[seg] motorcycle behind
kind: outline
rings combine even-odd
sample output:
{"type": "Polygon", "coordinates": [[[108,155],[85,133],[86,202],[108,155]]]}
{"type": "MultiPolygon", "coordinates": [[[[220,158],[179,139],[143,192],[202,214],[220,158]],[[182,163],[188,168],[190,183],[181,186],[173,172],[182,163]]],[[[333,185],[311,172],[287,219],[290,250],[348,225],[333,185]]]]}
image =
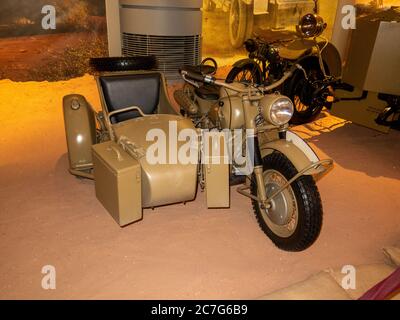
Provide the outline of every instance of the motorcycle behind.
{"type": "Polygon", "coordinates": [[[339,52],[334,45],[321,36],[328,25],[316,14],[308,14],[302,17],[297,27],[296,39],[269,42],[259,39],[248,39],[245,43],[246,49],[249,53],[249,58],[237,61],[228,75],[226,81],[231,82],[235,81],[253,83],[263,85],[270,85],[281,79],[284,73],[295,65],[300,66],[291,77],[275,90],[289,97],[293,101],[295,108],[291,124],[303,124],[313,121],[320,113],[324,106],[330,108],[335,100],[334,89],[339,87],[342,73],[342,64],[339,52]]]}
{"type": "MultiPolygon", "coordinates": [[[[229,151],[231,176],[243,175],[246,181],[236,190],[241,194],[251,199],[254,212],[259,225],[265,234],[280,248],[287,251],[301,251],[306,249],[316,241],[321,230],[323,210],[320,195],[315,181],[333,166],[332,159],[320,160],[308,144],[298,136],[289,130],[289,124],[294,112],[294,106],[289,98],[279,94],[267,94],[284,83],[297,71],[299,66],[295,65],[285,73],[282,78],[270,86],[258,86],[248,83],[233,82],[229,84],[222,80],[218,80],[211,74],[204,75],[201,71],[211,71],[212,68],[198,67],[188,67],[181,70],[182,77],[189,85],[188,90],[203,88],[204,92],[210,90],[216,94],[217,102],[205,104],[201,107],[211,106],[208,110],[200,111],[202,102],[195,104],[188,99],[183,107],[183,112],[186,116],[191,112],[191,118],[197,128],[227,133],[239,132],[241,144],[229,151]],[[244,154],[246,171],[242,164],[236,162],[235,153],[244,154]]],[[[207,102],[205,93],[200,100],[207,102]]],[[[231,134],[232,139],[237,139],[237,134],[231,134]]],[[[185,94],[182,90],[179,95],[185,94]]]]}

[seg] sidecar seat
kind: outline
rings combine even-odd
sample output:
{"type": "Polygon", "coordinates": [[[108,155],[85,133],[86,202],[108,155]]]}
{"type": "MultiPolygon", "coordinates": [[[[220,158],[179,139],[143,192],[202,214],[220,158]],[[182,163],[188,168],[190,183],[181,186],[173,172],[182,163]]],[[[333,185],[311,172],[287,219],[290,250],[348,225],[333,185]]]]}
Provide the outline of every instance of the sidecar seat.
{"type": "MultiPolygon", "coordinates": [[[[144,114],[158,114],[156,113],[177,114],[170,102],[167,94],[164,76],[158,72],[131,72],[129,73],[119,73],[105,74],[98,77],[97,81],[101,99],[103,110],[106,114],[115,111],[134,106],[140,107],[144,114]]],[[[114,124],[141,116],[135,111],[131,111],[116,115],[111,118],[111,123],[114,124]]]]}

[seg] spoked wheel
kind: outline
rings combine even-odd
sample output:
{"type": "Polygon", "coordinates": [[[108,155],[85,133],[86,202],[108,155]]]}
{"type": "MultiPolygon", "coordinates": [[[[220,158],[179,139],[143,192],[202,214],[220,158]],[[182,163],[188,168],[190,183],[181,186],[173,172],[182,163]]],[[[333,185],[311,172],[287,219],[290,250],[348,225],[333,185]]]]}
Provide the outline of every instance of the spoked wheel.
{"type": "Polygon", "coordinates": [[[229,21],[229,31],[230,39],[231,43],[234,48],[240,48],[243,44],[247,37],[248,37],[252,34],[253,22],[253,15],[252,6],[247,4],[242,0],[232,0],[231,3],[229,21]]]}
{"type": "Polygon", "coordinates": [[[235,81],[244,83],[261,84],[262,82],[262,75],[260,69],[256,66],[252,64],[248,64],[242,67],[234,67],[229,73],[226,79],[226,83],[231,83],[235,81]]]}
{"type": "Polygon", "coordinates": [[[319,66],[315,64],[310,64],[303,67],[305,68],[308,77],[308,81],[305,77],[303,71],[297,70],[290,82],[290,88],[287,95],[292,99],[295,107],[295,111],[291,123],[294,124],[303,124],[311,122],[315,120],[321,112],[324,106],[328,107],[332,104],[328,102],[323,97],[324,92],[322,91],[318,92],[318,88],[311,84],[325,79],[319,66]]]}
{"type": "MultiPolygon", "coordinates": [[[[278,195],[271,202],[271,207],[267,209],[262,208],[256,200],[252,200],[253,207],[256,218],[261,228],[264,232],[274,243],[279,248],[286,251],[303,251],[312,245],[318,237],[322,226],[322,206],[320,196],[314,180],[311,176],[302,176],[278,195]]],[[[267,196],[271,196],[298,173],[296,169],[287,157],[281,153],[276,152],[269,155],[264,158],[264,179],[267,196]]],[[[254,176],[252,182],[251,189],[253,195],[258,196],[257,184],[254,176]]]]}

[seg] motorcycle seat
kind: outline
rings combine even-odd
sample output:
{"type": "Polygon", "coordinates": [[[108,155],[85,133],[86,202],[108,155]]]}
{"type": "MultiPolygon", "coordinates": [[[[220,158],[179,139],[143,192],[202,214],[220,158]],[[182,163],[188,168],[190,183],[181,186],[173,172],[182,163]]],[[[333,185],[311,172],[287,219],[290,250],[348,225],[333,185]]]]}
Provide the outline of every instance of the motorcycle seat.
{"type": "Polygon", "coordinates": [[[292,61],[300,59],[302,57],[311,53],[312,49],[308,48],[298,49],[297,50],[286,48],[288,47],[283,47],[279,48],[279,54],[281,58],[292,61]]]}
{"type": "Polygon", "coordinates": [[[199,97],[204,100],[218,100],[219,98],[219,88],[211,85],[204,85],[199,88],[196,88],[195,90],[195,94],[199,97]]]}
{"type": "Polygon", "coordinates": [[[279,53],[281,58],[289,60],[297,60],[306,55],[308,55],[312,53],[315,42],[313,41],[307,40],[303,40],[299,41],[297,40],[284,45],[278,47],[279,53]]]}

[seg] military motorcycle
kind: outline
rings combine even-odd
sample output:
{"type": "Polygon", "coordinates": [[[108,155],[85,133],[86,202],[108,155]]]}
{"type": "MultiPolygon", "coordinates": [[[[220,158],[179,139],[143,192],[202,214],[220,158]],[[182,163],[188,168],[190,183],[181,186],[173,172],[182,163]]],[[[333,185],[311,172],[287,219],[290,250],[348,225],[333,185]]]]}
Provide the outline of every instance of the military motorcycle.
{"type": "MultiPolygon", "coordinates": [[[[259,225],[264,232],[279,248],[289,251],[302,251],[309,247],[317,238],[321,230],[323,209],[320,196],[315,180],[331,168],[334,162],[330,159],[321,160],[304,140],[289,130],[288,124],[294,113],[294,106],[289,98],[276,93],[268,94],[292,76],[299,66],[295,66],[284,74],[282,78],[270,86],[258,86],[253,84],[236,82],[229,84],[222,80],[218,80],[212,74],[205,75],[200,71],[212,71],[208,68],[188,67],[181,69],[182,78],[192,87],[197,88],[207,85],[220,90],[218,102],[211,107],[208,112],[192,118],[196,127],[228,132],[238,130],[245,136],[243,144],[239,146],[239,153],[245,148],[247,157],[246,163],[251,168],[243,185],[238,187],[237,192],[251,199],[255,215],[259,225]]],[[[232,161],[230,168],[230,174],[244,174],[240,165],[232,161]]],[[[229,153],[231,157],[235,150],[229,153]]]]}
{"type": "Polygon", "coordinates": [[[303,124],[313,121],[319,114],[324,106],[330,108],[335,100],[334,89],[341,87],[342,64],[339,52],[334,45],[321,36],[328,25],[316,13],[303,16],[296,28],[297,32],[295,39],[283,40],[268,42],[259,38],[246,40],[245,45],[246,49],[249,53],[249,58],[241,60],[236,62],[227,77],[227,82],[237,81],[254,83],[268,86],[281,78],[285,72],[295,65],[302,66],[276,90],[291,98],[295,106],[295,113],[290,123],[297,124],[303,124]]]}
{"type": "Polygon", "coordinates": [[[294,107],[290,99],[278,94],[266,94],[292,74],[292,69],[281,80],[269,87],[263,87],[240,83],[228,84],[213,77],[189,70],[181,70],[181,76],[195,88],[200,83],[208,84],[221,89],[219,102],[208,112],[210,130],[205,130],[194,124],[191,118],[180,115],[169,102],[164,74],[154,71],[140,71],[101,73],[96,77],[101,101],[101,112],[93,108],[83,96],[76,94],[64,96],[63,109],[69,160],[69,172],[77,177],[93,179],[96,197],[119,225],[123,227],[143,219],[143,209],[191,201],[195,199],[199,187],[205,191],[208,208],[230,208],[230,173],[245,176],[245,182],[236,189],[241,194],[251,199],[257,220],[264,232],[279,248],[289,251],[302,251],[312,245],[319,235],[322,224],[322,204],[315,180],[332,166],[333,160],[320,160],[306,142],[290,131],[288,126],[294,107]]]}

